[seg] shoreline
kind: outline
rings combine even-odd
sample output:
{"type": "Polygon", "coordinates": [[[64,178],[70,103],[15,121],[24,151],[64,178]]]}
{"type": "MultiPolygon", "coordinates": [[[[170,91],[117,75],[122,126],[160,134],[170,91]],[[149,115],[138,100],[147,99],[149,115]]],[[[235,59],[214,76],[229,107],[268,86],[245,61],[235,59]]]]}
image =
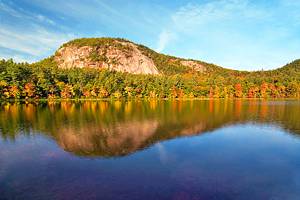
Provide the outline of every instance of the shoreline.
{"type": "Polygon", "coordinates": [[[259,100],[263,101],[263,100],[267,101],[271,101],[296,100],[300,101],[300,98],[118,98],[120,99],[112,98],[86,98],[88,99],[82,98],[73,98],[67,99],[60,98],[56,99],[10,99],[0,100],[0,104],[3,103],[33,103],[54,102],[80,102],[89,101],[93,102],[106,101],[112,101],[110,102],[121,101],[125,102],[132,101],[192,101],[196,100],[198,101],[200,100],[207,101],[228,100],[232,101],[241,100],[259,100]]]}

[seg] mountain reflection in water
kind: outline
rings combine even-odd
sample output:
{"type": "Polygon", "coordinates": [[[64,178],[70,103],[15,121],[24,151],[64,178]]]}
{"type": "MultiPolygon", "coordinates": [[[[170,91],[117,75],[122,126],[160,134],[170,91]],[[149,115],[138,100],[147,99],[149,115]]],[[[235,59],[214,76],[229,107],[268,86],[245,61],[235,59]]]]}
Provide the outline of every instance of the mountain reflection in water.
{"type": "Polygon", "coordinates": [[[184,136],[189,136],[201,134],[232,124],[247,123],[267,123],[279,126],[292,134],[296,135],[300,134],[300,102],[295,100],[281,101],[251,100],[195,100],[193,101],[129,101],[125,102],[117,101],[101,101],[67,102],[35,104],[28,104],[6,103],[1,106],[0,115],[0,131],[2,139],[13,141],[21,135],[43,135],[55,140],[58,145],[64,150],[80,156],[103,157],[113,157],[124,156],[146,148],[158,142],[184,136]]]}

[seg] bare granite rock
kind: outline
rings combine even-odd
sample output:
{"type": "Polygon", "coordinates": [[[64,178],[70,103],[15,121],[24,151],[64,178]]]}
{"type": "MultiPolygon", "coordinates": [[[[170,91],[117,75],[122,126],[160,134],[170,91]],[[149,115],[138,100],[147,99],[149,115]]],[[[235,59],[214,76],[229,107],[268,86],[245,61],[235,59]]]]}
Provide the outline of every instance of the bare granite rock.
{"type": "Polygon", "coordinates": [[[206,67],[203,65],[195,61],[189,60],[184,60],[180,61],[181,64],[188,67],[192,68],[194,70],[202,73],[206,71],[206,67]]]}
{"type": "Polygon", "coordinates": [[[96,68],[102,68],[122,72],[126,72],[134,74],[160,74],[153,61],[153,60],[143,54],[134,43],[126,42],[115,41],[116,45],[104,46],[97,47],[97,46],[80,46],[71,45],[62,47],[56,52],[55,59],[59,67],[64,68],[83,68],[87,67],[96,68]]]}

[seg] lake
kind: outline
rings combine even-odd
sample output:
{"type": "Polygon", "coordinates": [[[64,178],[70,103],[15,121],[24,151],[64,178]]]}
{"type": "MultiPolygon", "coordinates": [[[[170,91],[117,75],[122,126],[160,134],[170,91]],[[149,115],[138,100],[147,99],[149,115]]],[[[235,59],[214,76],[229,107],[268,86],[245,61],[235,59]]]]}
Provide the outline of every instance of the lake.
{"type": "Polygon", "coordinates": [[[44,103],[34,104],[2,103],[0,113],[0,199],[106,199],[172,199],[177,200],[194,199],[265,199],[300,199],[300,100],[204,100],[182,101],[173,101],[96,101],[44,103]]]}

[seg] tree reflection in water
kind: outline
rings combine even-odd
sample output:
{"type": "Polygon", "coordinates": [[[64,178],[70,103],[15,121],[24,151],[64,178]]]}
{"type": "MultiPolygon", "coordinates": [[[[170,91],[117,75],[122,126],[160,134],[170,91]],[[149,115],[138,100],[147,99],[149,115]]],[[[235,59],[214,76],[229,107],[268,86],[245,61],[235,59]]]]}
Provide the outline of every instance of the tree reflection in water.
{"type": "Polygon", "coordinates": [[[3,103],[0,112],[0,124],[1,138],[14,141],[20,135],[42,134],[56,141],[61,148],[76,155],[85,156],[116,157],[130,154],[148,147],[160,141],[166,140],[178,137],[202,134],[231,124],[248,123],[270,123],[281,127],[291,133],[296,135],[300,134],[300,106],[299,101],[295,100],[282,101],[254,100],[204,100],[182,101],[161,101],[152,100],[148,101],[114,101],[52,102],[35,104],[3,103]]]}

